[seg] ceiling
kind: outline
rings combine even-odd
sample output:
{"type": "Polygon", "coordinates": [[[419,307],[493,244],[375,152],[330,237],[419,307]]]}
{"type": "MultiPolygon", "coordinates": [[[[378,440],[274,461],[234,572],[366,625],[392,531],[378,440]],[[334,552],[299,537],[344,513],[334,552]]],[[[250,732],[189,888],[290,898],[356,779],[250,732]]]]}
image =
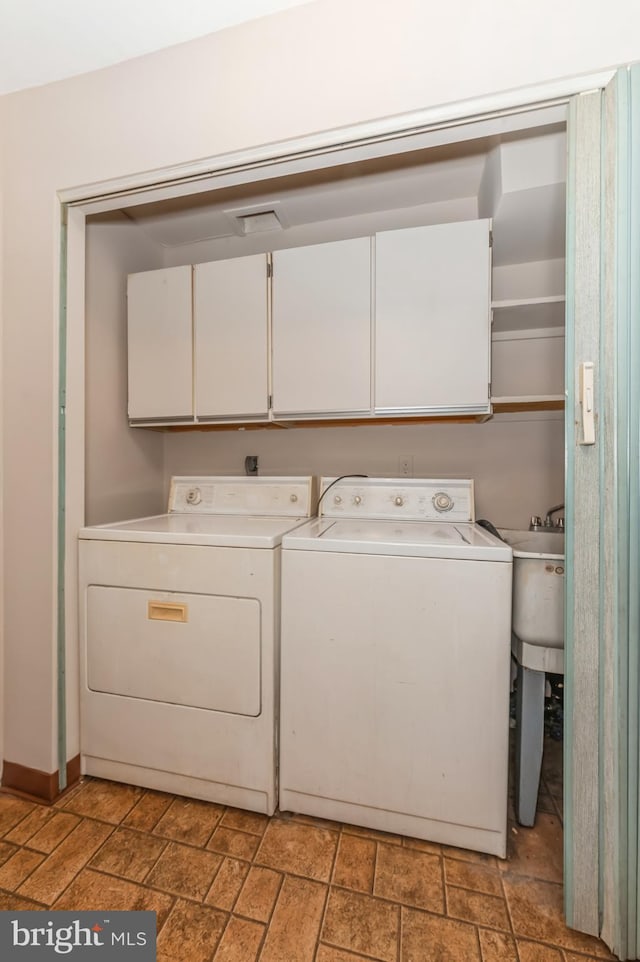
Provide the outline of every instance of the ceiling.
{"type": "MultiPolygon", "coordinates": [[[[155,242],[166,247],[181,246],[199,241],[243,236],[242,217],[266,210],[274,210],[285,234],[303,226],[402,208],[411,208],[476,196],[484,167],[487,140],[463,143],[308,172],[251,184],[205,192],[124,209],[127,216],[138,223],[155,242]]],[[[286,246],[286,242],[274,237],[277,246],[286,246]]]]}
{"type": "Polygon", "coordinates": [[[312,0],[182,0],[178,3],[173,0],[0,0],[0,95],[51,82],[104,67],[282,10],[308,3],[312,0]]]}
{"type": "Polygon", "coordinates": [[[171,252],[172,262],[190,262],[236,256],[371,233],[392,228],[491,217],[494,225],[494,267],[564,257],[566,137],[563,125],[556,124],[536,130],[486,137],[254,183],[123,208],[122,212],[157,244],[171,252]],[[275,212],[265,232],[246,232],[243,217],[275,212]]]}

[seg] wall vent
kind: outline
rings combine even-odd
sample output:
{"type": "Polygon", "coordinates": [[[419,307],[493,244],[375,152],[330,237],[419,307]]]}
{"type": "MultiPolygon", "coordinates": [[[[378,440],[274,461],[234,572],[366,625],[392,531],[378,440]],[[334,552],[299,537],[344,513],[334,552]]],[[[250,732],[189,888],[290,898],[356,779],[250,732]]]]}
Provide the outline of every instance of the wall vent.
{"type": "Polygon", "coordinates": [[[278,217],[274,209],[262,212],[251,214],[241,216],[237,218],[241,226],[242,233],[246,235],[266,231],[281,230],[282,226],[278,217]]]}
{"type": "Polygon", "coordinates": [[[247,236],[265,232],[279,231],[288,226],[279,201],[273,201],[239,208],[226,209],[224,213],[234,232],[240,236],[247,236]]]}

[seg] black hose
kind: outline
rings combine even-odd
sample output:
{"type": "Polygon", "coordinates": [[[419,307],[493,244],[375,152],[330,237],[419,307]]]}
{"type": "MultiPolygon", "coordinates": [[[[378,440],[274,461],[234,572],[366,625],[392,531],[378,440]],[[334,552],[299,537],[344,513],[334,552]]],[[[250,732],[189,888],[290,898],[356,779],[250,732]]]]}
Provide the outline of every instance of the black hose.
{"type": "Polygon", "coordinates": [[[479,519],[476,523],[481,526],[487,530],[493,535],[500,540],[504,542],[505,539],[501,536],[499,532],[493,524],[493,523],[485,519],[479,519]]]}

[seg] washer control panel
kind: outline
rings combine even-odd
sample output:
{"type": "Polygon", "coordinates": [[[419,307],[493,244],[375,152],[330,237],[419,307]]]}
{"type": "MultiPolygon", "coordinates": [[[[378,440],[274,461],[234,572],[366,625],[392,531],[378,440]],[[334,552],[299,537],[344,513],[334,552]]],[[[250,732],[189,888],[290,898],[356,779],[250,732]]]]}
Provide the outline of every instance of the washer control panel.
{"type": "Polygon", "coordinates": [[[315,487],[313,477],[261,477],[196,476],[192,477],[173,477],[171,483],[168,511],[183,513],[297,517],[310,517],[315,507],[315,487]]]}
{"type": "Polygon", "coordinates": [[[410,520],[460,522],[471,522],[475,521],[474,482],[470,479],[437,479],[353,478],[345,477],[344,479],[322,478],[319,514],[328,517],[361,518],[376,520],[410,520]]]}

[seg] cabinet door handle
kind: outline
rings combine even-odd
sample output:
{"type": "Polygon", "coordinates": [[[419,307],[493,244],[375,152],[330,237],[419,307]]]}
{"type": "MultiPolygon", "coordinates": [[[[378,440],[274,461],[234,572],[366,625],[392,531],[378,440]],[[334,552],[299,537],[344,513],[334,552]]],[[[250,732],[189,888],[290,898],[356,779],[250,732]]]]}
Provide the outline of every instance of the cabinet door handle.
{"type": "Polygon", "coordinates": [[[148,601],[148,619],[184,623],[188,622],[188,605],[183,603],[173,603],[157,601],[148,601]]]}

